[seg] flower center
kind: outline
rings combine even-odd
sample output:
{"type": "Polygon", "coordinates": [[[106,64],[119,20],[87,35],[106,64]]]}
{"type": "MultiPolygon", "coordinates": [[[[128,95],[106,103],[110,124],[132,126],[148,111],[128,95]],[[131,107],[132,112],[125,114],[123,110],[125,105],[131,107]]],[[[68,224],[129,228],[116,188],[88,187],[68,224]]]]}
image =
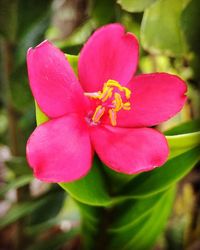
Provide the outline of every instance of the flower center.
{"type": "Polygon", "coordinates": [[[105,113],[108,112],[109,118],[112,125],[112,126],[116,126],[117,122],[117,112],[121,110],[121,109],[129,111],[131,108],[130,102],[126,101],[130,99],[131,93],[130,89],[127,88],[122,86],[116,81],[112,80],[108,80],[104,85],[102,91],[95,92],[91,93],[83,93],[87,96],[93,99],[94,99],[98,100],[98,104],[92,117],[92,119],[93,123],[97,124],[105,113]]]}

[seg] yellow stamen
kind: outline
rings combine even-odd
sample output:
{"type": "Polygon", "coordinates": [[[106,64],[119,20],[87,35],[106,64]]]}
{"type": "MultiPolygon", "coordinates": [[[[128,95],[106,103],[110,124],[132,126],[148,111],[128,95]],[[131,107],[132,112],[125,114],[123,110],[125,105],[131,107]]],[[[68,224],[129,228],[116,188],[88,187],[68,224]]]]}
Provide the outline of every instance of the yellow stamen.
{"type": "Polygon", "coordinates": [[[107,87],[114,87],[118,88],[121,92],[125,92],[125,95],[127,99],[130,99],[131,92],[128,88],[124,87],[123,87],[117,82],[113,80],[107,80],[109,81],[104,84],[104,88],[107,87]]]}
{"type": "Polygon", "coordinates": [[[92,117],[92,121],[95,123],[98,123],[105,112],[107,110],[109,115],[110,121],[112,125],[112,126],[116,126],[117,122],[117,112],[121,110],[121,109],[126,110],[130,110],[131,106],[130,102],[124,102],[122,101],[126,98],[127,100],[130,99],[131,94],[131,90],[127,88],[120,85],[121,84],[114,80],[108,80],[105,84],[104,82],[103,90],[101,91],[96,92],[92,93],[85,93],[85,95],[91,98],[100,100],[102,104],[102,105],[97,106],[97,107],[92,117]]]}
{"type": "Polygon", "coordinates": [[[121,96],[119,93],[115,93],[114,95],[114,99],[115,98],[113,102],[115,105],[115,106],[114,110],[117,111],[118,111],[122,108],[123,104],[121,96]]]}
{"type": "Polygon", "coordinates": [[[127,102],[123,104],[123,109],[126,110],[130,110],[131,109],[130,104],[130,102],[127,102]]]}
{"type": "Polygon", "coordinates": [[[123,87],[116,81],[112,80],[108,80],[104,85],[105,88],[105,86],[108,87],[115,87],[119,89],[121,91],[123,91],[123,87]]]}
{"type": "Polygon", "coordinates": [[[109,109],[109,116],[112,126],[116,126],[117,122],[116,121],[116,111],[112,109],[109,109]]]}
{"type": "Polygon", "coordinates": [[[124,92],[125,90],[125,95],[127,99],[130,99],[131,93],[131,92],[128,88],[124,87],[123,88],[124,92]]]}
{"type": "Polygon", "coordinates": [[[100,122],[99,121],[103,115],[105,111],[105,107],[104,107],[101,105],[99,105],[96,109],[94,114],[92,118],[93,122],[98,123],[96,122],[100,122]]]}
{"type": "Polygon", "coordinates": [[[100,99],[103,101],[101,102],[105,102],[108,98],[112,97],[112,94],[113,88],[111,88],[105,87],[103,90],[103,92],[100,97],[100,99]]]}

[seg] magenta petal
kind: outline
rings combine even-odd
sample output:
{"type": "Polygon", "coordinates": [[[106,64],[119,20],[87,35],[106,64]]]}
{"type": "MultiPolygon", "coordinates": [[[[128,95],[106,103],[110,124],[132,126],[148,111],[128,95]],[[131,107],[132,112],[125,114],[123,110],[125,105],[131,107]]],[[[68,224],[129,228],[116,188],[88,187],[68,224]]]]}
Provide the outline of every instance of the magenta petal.
{"type": "Polygon", "coordinates": [[[76,180],[82,177],[87,174],[91,167],[92,161],[93,150],[92,149],[88,131],[86,125],[77,115],[68,115],[47,122],[37,127],[30,137],[27,143],[27,158],[30,165],[33,168],[35,176],[39,179],[46,182],[68,182],[76,180]]]}
{"type": "Polygon", "coordinates": [[[34,49],[29,49],[27,56],[28,73],[30,82],[30,85],[33,95],[41,109],[47,116],[52,118],[61,116],[70,112],[76,111],[80,111],[84,106],[84,100],[83,91],[75,75],[64,54],[59,49],[55,47],[48,41],[44,41],[34,49]]]}
{"type": "MultiPolygon", "coordinates": [[[[131,111],[123,111],[118,112],[117,117],[117,125],[125,127],[138,127],[153,126],[170,118],[180,111],[184,104],[186,100],[186,95],[187,87],[183,80],[176,76],[165,73],[155,73],[151,74],[146,74],[135,76],[127,86],[132,91],[131,98],[131,111]]],[[[109,121],[106,122],[109,123],[109,121]]]]}
{"type": "Polygon", "coordinates": [[[97,153],[102,161],[109,167],[117,172],[121,172],[127,174],[133,174],[154,169],[156,167],[160,166],[165,163],[169,152],[167,142],[164,136],[159,132],[153,129],[149,128],[138,128],[134,129],[128,128],[120,128],[107,126],[105,127],[97,127],[92,130],[92,142],[97,153]]]}
{"type": "Polygon", "coordinates": [[[79,79],[83,88],[84,88],[85,92],[93,92],[101,90],[104,83],[110,79],[117,80],[120,84],[124,85],[128,83],[132,77],[136,69],[138,60],[139,47],[138,42],[134,35],[129,33],[125,33],[124,27],[119,24],[109,24],[97,30],[89,39],[81,51],[79,59],[78,66],[79,79]]]}

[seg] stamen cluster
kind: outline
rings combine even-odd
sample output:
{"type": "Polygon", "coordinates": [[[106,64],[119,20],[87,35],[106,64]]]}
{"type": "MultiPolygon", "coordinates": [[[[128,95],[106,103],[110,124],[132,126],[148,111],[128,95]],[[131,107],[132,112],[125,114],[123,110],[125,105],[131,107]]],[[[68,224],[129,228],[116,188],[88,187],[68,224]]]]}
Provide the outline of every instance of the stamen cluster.
{"type": "Polygon", "coordinates": [[[100,100],[102,102],[97,107],[92,117],[92,121],[95,123],[98,123],[107,110],[112,126],[116,126],[117,124],[117,112],[121,110],[121,109],[126,110],[130,110],[131,108],[130,102],[126,101],[124,103],[124,99],[129,100],[131,96],[131,90],[126,87],[121,86],[117,81],[112,80],[108,80],[104,85],[102,91],[100,91],[92,93],[85,93],[85,95],[91,98],[100,100]]]}

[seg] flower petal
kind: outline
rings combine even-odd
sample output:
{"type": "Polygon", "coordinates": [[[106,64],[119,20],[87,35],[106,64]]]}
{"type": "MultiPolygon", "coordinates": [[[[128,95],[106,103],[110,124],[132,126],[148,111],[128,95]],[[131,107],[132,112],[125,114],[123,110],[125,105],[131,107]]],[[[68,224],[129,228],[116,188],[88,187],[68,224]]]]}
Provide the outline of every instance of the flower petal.
{"type": "Polygon", "coordinates": [[[41,109],[47,116],[52,118],[60,116],[70,112],[82,110],[84,101],[83,91],[75,75],[64,54],[59,49],[55,47],[48,41],[44,41],[34,49],[29,49],[27,56],[28,73],[30,82],[30,85],[33,95],[41,109]]]}
{"type": "Polygon", "coordinates": [[[159,132],[153,129],[149,128],[138,128],[134,129],[128,128],[120,128],[108,126],[103,127],[97,127],[92,128],[92,142],[96,151],[100,158],[107,166],[116,171],[121,172],[127,174],[133,174],[154,169],[154,168],[162,165],[166,160],[169,152],[167,142],[164,136],[159,132]]]}
{"type": "Polygon", "coordinates": [[[184,104],[186,100],[186,95],[187,87],[183,80],[176,76],[165,73],[154,73],[152,74],[145,74],[134,77],[131,81],[127,86],[132,92],[130,101],[131,103],[131,111],[126,111],[122,110],[118,112],[117,117],[117,126],[130,127],[138,127],[153,126],[158,124],[170,118],[180,111],[184,104]]]}
{"type": "Polygon", "coordinates": [[[30,137],[27,143],[27,159],[31,167],[33,168],[35,176],[39,179],[46,182],[68,182],[76,180],[82,177],[87,174],[91,167],[92,157],[92,149],[88,131],[86,125],[82,119],[77,115],[73,114],[61,117],[47,122],[37,127],[30,137]]]}
{"type": "Polygon", "coordinates": [[[120,82],[120,84],[124,85],[128,83],[132,77],[136,69],[138,60],[139,47],[138,42],[134,35],[130,33],[125,33],[124,27],[119,24],[109,24],[97,30],[90,38],[84,46],[80,54],[78,65],[78,69],[79,79],[83,88],[84,88],[85,92],[95,92],[101,90],[104,83],[110,79],[120,82]]]}

